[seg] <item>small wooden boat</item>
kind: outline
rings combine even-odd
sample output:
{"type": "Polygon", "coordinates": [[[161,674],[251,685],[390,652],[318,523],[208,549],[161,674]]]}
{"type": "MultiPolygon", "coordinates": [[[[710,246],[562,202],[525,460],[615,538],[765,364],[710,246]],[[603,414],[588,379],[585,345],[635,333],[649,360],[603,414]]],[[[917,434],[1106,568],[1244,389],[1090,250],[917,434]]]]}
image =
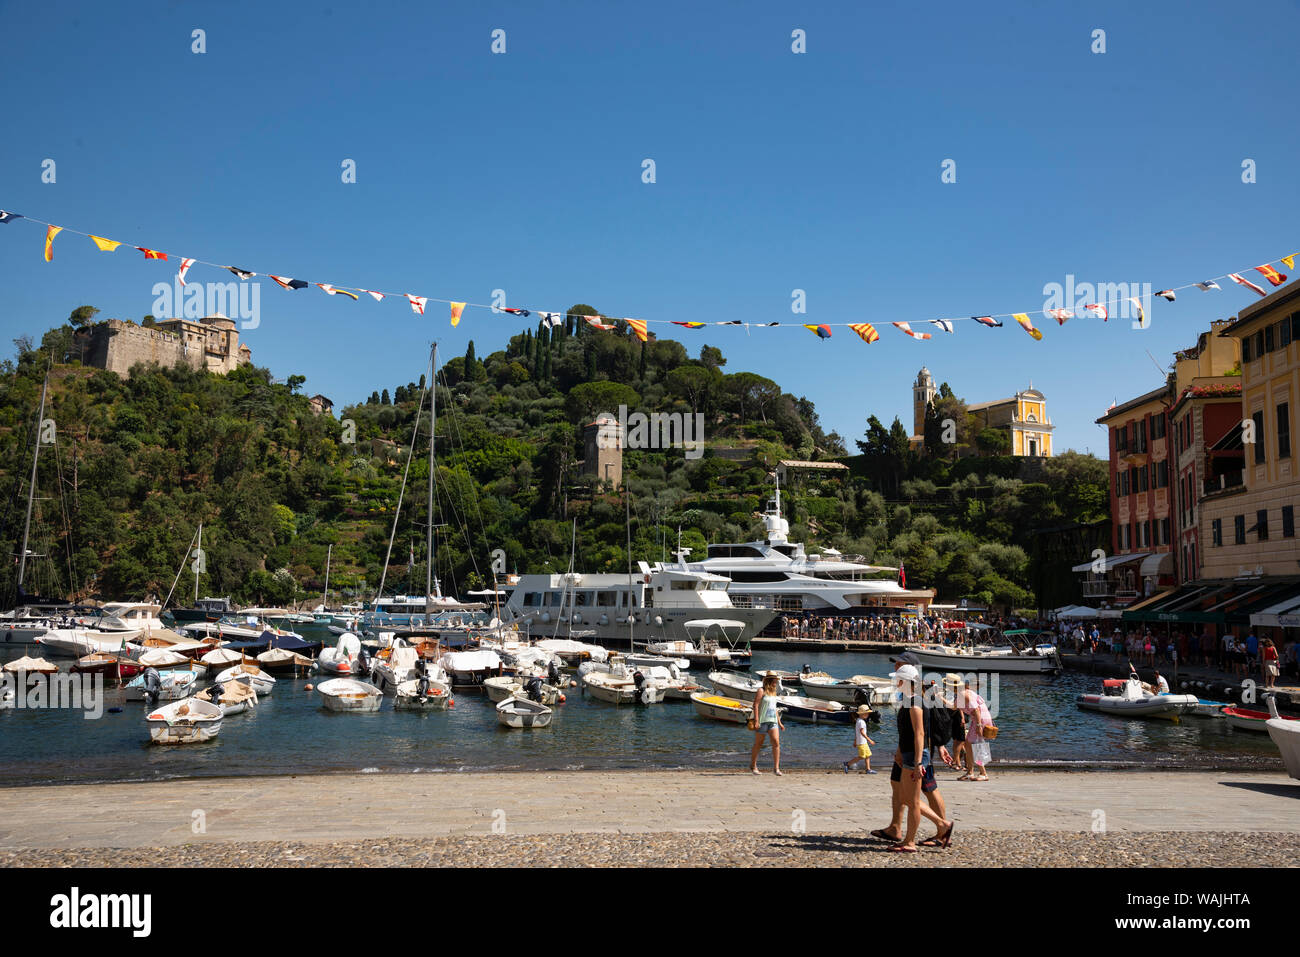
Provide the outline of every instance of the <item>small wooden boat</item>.
{"type": "Polygon", "coordinates": [[[852,725],[855,719],[855,711],[842,705],[838,702],[808,697],[785,695],[776,698],[779,707],[787,719],[807,723],[828,723],[852,725]]]}
{"type": "Polygon", "coordinates": [[[423,695],[419,695],[419,679],[411,679],[398,684],[394,698],[394,709],[406,711],[425,711],[446,710],[454,701],[449,684],[437,681],[429,681],[427,689],[423,695]]]}
{"type": "Polygon", "coordinates": [[[153,711],[147,717],[152,743],[166,745],[201,743],[215,738],[220,731],[223,715],[222,707],[199,698],[187,698],[161,707],[153,711]]]}
{"type": "Polygon", "coordinates": [[[312,659],[292,651],[281,648],[271,648],[256,655],[258,667],[269,673],[291,673],[299,669],[309,669],[313,663],[312,659]]]}
{"type": "Polygon", "coordinates": [[[887,699],[891,690],[891,683],[888,679],[865,675],[857,675],[847,679],[837,679],[823,672],[801,674],[801,686],[805,696],[848,704],[878,704],[887,699]]]}
{"type": "Polygon", "coordinates": [[[360,680],[348,678],[338,678],[325,681],[315,687],[321,695],[323,707],[327,710],[345,712],[378,712],[384,694],[375,686],[360,680]]]}
{"type": "Polygon", "coordinates": [[[219,673],[214,680],[217,684],[235,680],[248,684],[262,696],[271,694],[275,687],[276,679],[256,665],[247,660],[219,673]]]}
{"type": "Polygon", "coordinates": [[[697,693],[690,696],[698,714],[707,718],[741,724],[745,724],[752,718],[753,712],[752,705],[742,701],[716,694],[704,693],[697,693]]]}
{"type": "MultiPolygon", "coordinates": [[[[190,670],[178,670],[159,671],[160,685],[158,700],[175,700],[187,698],[193,691],[197,682],[197,675],[190,670]]],[[[125,690],[125,700],[145,701],[145,674],[141,673],[127,684],[125,690]]]]}
{"type": "MultiPolygon", "coordinates": [[[[1235,729],[1265,733],[1269,732],[1268,723],[1273,716],[1268,712],[1253,710],[1234,705],[1228,705],[1221,708],[1221,713],[1231,727],[1235,729]]],[[[1278,718],[1282,721],[1300,721],[1299,718],[1278,718]]]]}
{"type": "Polygon", "coordinates": [[[553,714],[552,710],[544,705],[525,698],[510,697],[496,705],[497,720],[504,726],[510,728],[539,728],[548,726],[551,722],[553,714]]]}
{"type": "Polygon", "coordinates": [[[188,670],[192,664],[191,659],[180,653],[175,652],[167,648],[158,648],[146,651],[140,654],[136,659],[143,668],[152,667],[160,671],[182,667],[188,670]]]}
{"type": "Polygon", "coordinates": [[[58,666],[42,658],[32,658],[28,656],[24,656],[4,665],[2,670],[7,673],[46,674],[46,675],[58,673],[58,666]]]}
{"type": "Polygon", "coordinates": [[[1300,779],[1300,721],[1293,717],[1279,715],[1275,699],[1269,695],[1267,702],[1270,718],[1266,723],[1266,728],[1272,740],[1278,748],[1288,773],[1292,778],[1300,779]]]}
{"type": "Polygon", "coordinates": [[[70,668],[71,673],[88,674],[101,674],[118,680],[129,679],[139,674],[145,667],[136,661],[122,655],[110,653],[94,653],[78,659],[70,668]]]}
{"type": "Polygon", "coordinates": [[[223,715],[227,717],[242,713],[257,705],[258,698],[255,690],[248,685],[238,681],[234,681],[221,684],[215,684],[195,695],[222,707],[223,715]]]}
{"type": "Polygon", "coordinates": [[[761,679],[769,675],[777,677],[783,687],[788,688],[798,688],[801,686],[802,676],[800,672],[777,669],[767,669],[752,672],[761,679]]]}

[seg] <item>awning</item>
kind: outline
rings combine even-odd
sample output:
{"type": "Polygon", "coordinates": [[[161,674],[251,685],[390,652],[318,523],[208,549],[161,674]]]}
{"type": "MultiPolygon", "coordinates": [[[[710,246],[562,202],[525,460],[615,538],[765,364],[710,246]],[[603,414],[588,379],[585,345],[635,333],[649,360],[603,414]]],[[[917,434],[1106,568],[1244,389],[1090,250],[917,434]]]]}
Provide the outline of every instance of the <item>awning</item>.
{"type": "Polygon", "coordinates": [[[1250,625],[1255,626],[1288,627],[1300,628],[1300,587],[1293,594],[1279,602],[1255,612],[1250,615],[1250,625]]]}
{"type": "Polygon", "coordinates": [[[1187,623],[1211,623],[1223,625],[1245,625],[1251,622],[1252,613],[1261,612],[1300,590],[1300,584],[1294,580],[1256,579],[1210,581],[1187,585],[1123,612],[1124,621],[1187,623]]]}
{"type": "MultiPolygon", "coordinates": [[[[1145,552],[1105,557],[1101,571],[1106,572],[1116,567],[1146,558],[1150,554],[1145,552]]],[[[1087,572],[1094,569],[1095,561],[1089,561],[1072,567],[1073,572],[1087,572]]]]}
{"type": "Polygon", "coordinates": [[[1164,552],[1150,555],[1144,558],[1140,567],[1139,575],[1144,578],[1149,577],[1172,576],[1174,572],[1173,565],[1173,552],[1164,552]]]}

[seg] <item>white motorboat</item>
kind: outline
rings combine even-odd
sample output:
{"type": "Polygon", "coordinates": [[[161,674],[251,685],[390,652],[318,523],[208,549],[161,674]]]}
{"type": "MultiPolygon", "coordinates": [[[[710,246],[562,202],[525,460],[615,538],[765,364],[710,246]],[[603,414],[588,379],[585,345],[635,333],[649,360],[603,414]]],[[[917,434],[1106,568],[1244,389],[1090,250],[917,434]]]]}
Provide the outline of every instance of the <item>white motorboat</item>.
{"type": "Polygon", "coordinates": [[[221,728],[223,713],[221,706],[199,698],[186,698],[158,708],[147,715],[147,720],[152,742],[156,744],[167,745],[198,743],[208,741],[216,737],[221,728]]]}
{"type": "MultiPolygon", "coordinates": [[[[762,687],[762,680],[746,675],[734,672],[712,671],[707,676],[710,683],[722,694],[747,700],[751,700],[762,687]]],[[[778,684],[778,694],[784,690],[778,684]]]]}
{"type": "Polygon", "coordinates": [[[97,653],[132,653],[138,650],[138,646],[127,644],[139,637],[140,631],[107,632],[86,628],[54,628],[35,638],[35,642],[45,651],[54,656],[78,658],[97,653]]]}
{"type": "Polygon", "coordinates": [[[452,690],[448,683],[433,680],[429,680],[423,694],[420,690],[420,683],[416,678],[399,683],[394,698],[394,709],[406,711],[425,711],[446,710],[453,702],[452,690]]]}
{"type": "Polygon", "coordinates": [[[1062,669],[1057,648],[1049,643],[1033,643],[1034,632],[1018,629],[1003,633],[1008,643],[1003,645],[966,645],[920,644],[907,647],[907,651],[915,655],[922,666],[961,673],[973,672],[1024,673],[1057,673],[1062,669]]]}
{"type": "Polygon", "coordinates": [[[602,646],[569,639],[546,639],[536,642],[536,647],[559,657],[570,667],[576,667],[582,663],[588,661],[605,662],[608,658],[608,652],[602,646]]]}
{"type": "Polygon", "coordinates": [[[541,728],[549,725],[554,712],[544,705],[525,698],[510,697],[497,704],[495,708],[499,723],[509,728],[541,728]]]}
{"type": "Polygon", "coordinates": [[[357,635],[349,631],[343,631],[334,647],[322,649],[316,661],[323,673],[339,676],[353,676],[357,670],[357,658],[361,649],[361,641],[357,635]]]}
{"type": "Polygon", "coordinates": [[[648,653],[627,653],[622,656],[623,661],[630,667],[652,667],[675,668],[681,671],[689,670],[692,663],[690,659],[685,657],[677,657],[648,653]]]}
{"type": "MultiPolygon", "coordinates": [[[[490,700],[498,703],[512,697],[527,697],[526,686],[529,679],[511,675],[503,675],[486,678],[482,684],[490,700]]],[[[560,688],[543,682],[540,686],[541,703],[550,706],[558,703],[562,693],[560,688]]]]}
{"type": "Polygon", "coordinates": [[[274,691],[276,679],[255,664],[245,660],[239,664],[218,673],[214,679],[215,683],[224,683],[230,681],[238,681],[248,684],[260,695],[269,695],[274,691]]]}
{"type": "Polygon", "coordinates": [[[650,704],[663,702],[666,688],[651,680],[645,679],[638,685],[633,675],[612,673],[591,672],[582,676],[581,680],[586,691],[599,700],[615,704],[650,704]]]}
{"type": "Polygon", "coordinates": [[[752,704],[721,695],[709,693],[694,693],[690,698],[698,714],[704,717],[733,723],[746,724],[753,716],[752,704]]]}
{"type": "Polygon", "coordinates": [[[439,660],[438,664],[450,678],[453,687],[473,686],[482,685],[486,678],[500,674],[504,665],[499,655],[493,650],[478,649],[480,650],[447,652],[439,660]]]}
{"type": "Polygon", "coordinates": [[[256,691],[248,685],[238,681],[216,684],[198,693],[196,697],[202,698],[220,706],[224,716],[228,717],[242,713],[256,706],[258,699],[256,691]]]}
{"type": "MultiPolygon", "coordinates": [[[[197,683],[197,675],[191,670],[166,670],[159,672],[160,683],[159,700],[173,700],[186,698],[192,693],[197,683]]],[[[125,700],[145,700],[144,688],[146,675],[142,673],[131,680],[125,687],[125,700]]]]}
{"type": "Polygon", "coordinates": [[[1271,695],[1266,699],[1271,718],[1266,723],[1266,727],[1273,742],[1278,748],[1288,773],[1292,778],[1300,779],[1300,719],[1279,716],[1275,699],[1271,695]]]}
{"type": "Polygon", "coordinates": [[[858,675],[845,679],[838,679],[821,672],[809,672],[801,675],[801,686],[806,696],[846,704],[878,704],[888,700],[892,687],[889,679],[865,675],[858,675]]]}
{"type": "Polygon", "coordinates": [[[1143,686],[1142,682],[1135,677],[1128,679],[1107,679],[1103,681],[1104,692],[1100,694],[1082,694],[1075,699],[1078,707],[1124,717],[1147,717],[1162,718],[1177,721],[1183,713],[1192,711],[1199,703],[1195,695],[1155,694],[1143,686]]]}
{"type": "Polygon", "coordinates": [[[335,678],[323,682],[316,686],[316,690],[320,693],[323,707],[327,710],[342,712],[373,712],[378,711],[384,695],[379,689],[370,683],[351,678],[335,678]]]}

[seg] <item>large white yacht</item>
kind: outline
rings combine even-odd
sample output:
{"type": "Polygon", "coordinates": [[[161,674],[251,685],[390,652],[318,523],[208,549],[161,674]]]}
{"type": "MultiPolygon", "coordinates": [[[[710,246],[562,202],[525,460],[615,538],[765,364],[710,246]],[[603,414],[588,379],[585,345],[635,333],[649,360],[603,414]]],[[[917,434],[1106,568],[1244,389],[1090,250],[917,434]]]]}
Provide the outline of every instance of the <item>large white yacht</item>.
{"type": "Polygon", "coordinates": [[[707,545],[707,558],[690,562],[687,549],[679,550],[676,563],[656,564],[656,569],[709,573],[729,580],[728,592],[737,610],[761,604],[774,609],[778,614],[869,615],[886,608],[902,609],[928,602],[934,594],[929,590],[909,590],[900,586],[896,577],[880,578],[881,573],[898,573],[896,568],[866,564],[859,556],[846,557],[831,547],[818,554],[807,554],[803,544],[788,541],[789,525],[781,513],[779,485],[763,514],[765,539],[746,543],[707,545]]]}
{"type": "Polygon", "coordinates": [[[630,639],[637,647],[647,642],[680,641],[695,642],[694,626],[702,622],[722,620],[735,627],[729,638],[738,643],[747,641],[774,619],[776,610],[753,603],[743,608],[733,606],[726,578],[705,572],[660,566],[652,569],[646,562],[638,562],[639,574],[524,574],[511,585],[501,618],[535,638],[576,638],[618,648],[627,647],[630,639]]]}

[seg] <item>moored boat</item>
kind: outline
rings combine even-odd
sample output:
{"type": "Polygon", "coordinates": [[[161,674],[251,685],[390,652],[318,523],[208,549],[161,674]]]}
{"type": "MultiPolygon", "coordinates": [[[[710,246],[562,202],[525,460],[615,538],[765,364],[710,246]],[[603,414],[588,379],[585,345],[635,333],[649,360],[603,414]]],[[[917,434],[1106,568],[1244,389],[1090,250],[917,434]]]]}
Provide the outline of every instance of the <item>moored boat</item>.
{"type": "Polygon", "coordinates": [[[215,683],[224,683],[230,681],[238,681],[248,684],[261,695],[269,695],[274,691],[276,679],[248,660],[218,673],[214,679],[215,683]]]}
{"type": "Polygon", "coordinates": [[[599,700],[615,704],[650,704],[662,702],[665,696],[665,689],[656,682],[643,679],[639,684],[633,674],[622,674],[598,672],[589,672],[581,677],[585,690],[599,700]]]}
{"type": "Polygon", "coordinates": [[[1075,699],[1078,707],[1124,717],[1149,717],[1169,719],[1177,722],[1181,714],[1195,708],[1199,702],[1195,695],[1154,694],[1147,690],[1136,677],[1125,679],[1107,679],[1103,681],[1103,694],[1081,694],[1075,699]]]}
{"type": "Polygon", "coordinates": [[[864,704],[872,705],[881,703],[887,699],[891,690],[891,684],[888,679],[866,675],[858,675],[845,679],[838,679],[821,672],[809,672],[801,675],[801,686],[805,696],[847,704],[859,705],[864,704]]]}
{"type": "Polygon", "coordinates": [[[691,700],[698,714],[704,717],[733,723],[746,724],[753,716],[752,705],[736,699],[714,693],[696,693],[691,695],[691,700]]]}
{"type": "MultiPolygon", "coordinates": [[[[710,671],[707,677],[710,683],[722,694],[745,699],[751,699],[762,687],[762,679],[757,678],[733,672],[717,671],[710,671]]],[[[778,694],[783,690],[778,685],[778,694]]]]}
{"type": "Polygon", "coordinates": [[[394,709],[406,711],[428,711],[445,710],[454,703],[450,686],[443,682],[429,680],[422,693],[419,680],[413,679],[399,683],[394,696],[394,709]]]}
{"type": "Polygon", "coordinates": [[[322,706],[327,710],[342,712],[374,712],[379,710],[384,694],[376,687],[370,683],[350,678],[335,678],[323,682],[315,687],[321,695],[322,706]]]}
{"type": "Polygon", "coordinates": [[[776,697],[777,704],[786,718],[790,720],[807,723],[831,723],[849,725],[854,724],[855,714],[854,710],[845,707],[838,702],[815,698],[791,695],[781,695],[776,697]]]}
{"type": "MultiPolygon", "coordinates": [[[[191,694],[197,683],[197,674],[188,670],[169,670],[159,672],[160,685],[158,696],[159,700],[173,700],[186,698],[191,694]]],[[[131,680],[125,687],[125,700],[145,700],[145,673],[141,673],[131,680]]]]}
{"type": "MultiPolygon", "coordinates": [[[[1220,711],[1231,727],[1238,730],[1251,731],[1264,733],[1268,732],[1268,722],[1272,717],[1269,712],[1243,708],[1237,705],[1226,705],[1220,711]]],[[[1279,718],[1284,721],[1296,721],[1300,719],[1286,718],[1279,718]]]]}
{"type": "Polygon", "coordinates": [[[510,697],[500,702],[495,708],[499,723],[508,728],[539,728],[549,726],[553,713],[549,707],[522,697],[510,697]]]}
{"type": "Polygon", "coordinates": [[[221,729],[223,712],[220,706],[199,698],[186,698],[155,709],[146,718],[153,744],[169,745],[200,743],[214,739],[221,729]]]}
{"type": "Polygon", "coordinates": [[[1293,717],[1279,715],[1275,699],[1270,695],[1267,700],[1270,718],[1266,723],[1266,728],[1272,740],[1278,748],[1288,773],[1292,778],[1300,779],[1300,720],[1293,717]]]}

